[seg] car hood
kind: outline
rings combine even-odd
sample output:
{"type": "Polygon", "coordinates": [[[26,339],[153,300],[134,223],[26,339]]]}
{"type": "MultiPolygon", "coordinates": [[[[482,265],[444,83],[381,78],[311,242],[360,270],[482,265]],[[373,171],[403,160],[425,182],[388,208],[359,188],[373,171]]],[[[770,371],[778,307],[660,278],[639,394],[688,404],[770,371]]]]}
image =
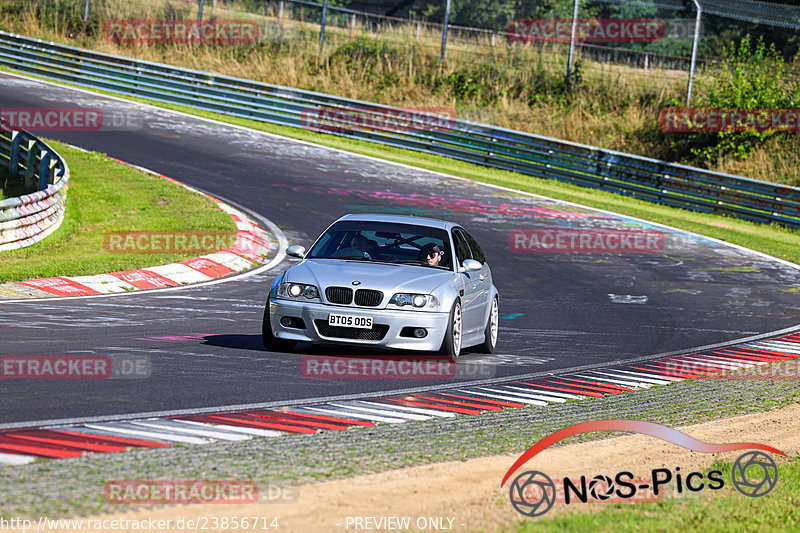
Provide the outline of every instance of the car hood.
{"type": "Polygon", "coordinates": [[[439,269],[412,265],[401,265],[353,260],[310,259],[302,262],[287,270],[285,281],[300,283],[313,283],[323,291],[330,286],[339,286],[380,290],[389,295],[398,292],[429,293],[442,284],[452,279],[453,272],[439,269]],[[360,281],[359,285],[353,285],[353,281],[360,281]]]}

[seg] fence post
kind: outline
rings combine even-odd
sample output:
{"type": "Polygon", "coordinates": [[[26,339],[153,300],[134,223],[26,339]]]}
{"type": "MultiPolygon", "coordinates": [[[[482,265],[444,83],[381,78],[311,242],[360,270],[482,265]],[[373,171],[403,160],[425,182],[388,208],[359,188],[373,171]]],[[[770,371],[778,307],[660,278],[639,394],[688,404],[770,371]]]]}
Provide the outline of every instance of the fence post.
{"type": "Polygon", "coordinates": [[[319,43],[319,52],[322,53],[324,42],[325,31],[327,14],[328,4],[328,0],[324,0],[322,11],[321,23],[319,43]]]}
{"type": "Polygon", "coordinates": [[[51,157],[49,152],[43,151],[40,158],[39,171],[39,181],[38,190],[40,191],[44,190],[48,187],[49,183],[50,171],[50,165],[51,157]]]}
{"type": "Polygon", "coordinates": [[[20,146],[20,142],[22,138],[19,131],[11,131],[11,150],[9,168],[9,173],[11,176],[15,176],[19,174],[20,146]]]}
{"type": "Polygon", "coordinates": [[[38,153],[40,144],[38,141],[29,141],[26,160],[26,171],[24,177],[25,188],[30,188],[34,186],[34,177],[36,169],[35,162],[36,164],[36,154],[38,153]]]}
{"type": "Polygon", "coordinates": [[[492,32],[491,39],[491,46],[494,48],[496,45],[496,32],[492,32]]]}
{"type": "Polygon", "coordinates": [[[90,10],[90,0],[86,0],[85,2],[85,6],[83,20],[84,24],[87,23],[90,10]]]}
{"type": "Polygon", "coordinates": [[[570,42],[566,77],[565,82],[568,87],[571,83],[571,74],[574,58],[575,36],[576,31],[579,6],[579,0],[574,0],[570,42]]]}
{"type": "Polygon", "coordinates": [[[355,14],[351,14],[351,18],[350,22],[351,22],[350,26],[351,26],[350,30],[351,37],[353,37],[355,32],[356,16],[355,14]]]}
{"type": "Polygon", "coordinates": [[[200,30],[199,29],[202,24],[203,15],[204,3],[205,0],[199,0],[198,13],[198,31],[200,30]]]}
{"type": "Polygon", "coordinates": [[[646,75],[648,71],[649,61],[649,54],[645,54],[644,67],[644,72],[646,75]]]}
{"type": "Polygon", "coordinates": [[[419,41],[420,39],[421,25],[420,21],[417,21],[416,28],[416,40],[419,41]]]}
{"type": "Polygon", "coordinates": [[[687,89],[686,105],[689,106],[691,101],[693,80],[695,70],[697,50],[702,12],[701,6],[697,0],[693,0],[697,11],[695,25],[695,29],[693,41],[691,61],[689,79],[687,89]]]}
{"type": "Polygon", "coordinates": [[[446,9],[443,27],[442,42],[439,65],[441,65],[444,61],[445,57],[446,45],[448,29],[449,20],[451,7],[451,0],[447,0],[446,5],[446,9]]]}
{"type": "Polygon", "coordinates": [[[279,22],[281,22],[283,18],[284,12],[284,2],[285,1],[281,0],[279,4],[279,15],[278,13],[279,22]]]}

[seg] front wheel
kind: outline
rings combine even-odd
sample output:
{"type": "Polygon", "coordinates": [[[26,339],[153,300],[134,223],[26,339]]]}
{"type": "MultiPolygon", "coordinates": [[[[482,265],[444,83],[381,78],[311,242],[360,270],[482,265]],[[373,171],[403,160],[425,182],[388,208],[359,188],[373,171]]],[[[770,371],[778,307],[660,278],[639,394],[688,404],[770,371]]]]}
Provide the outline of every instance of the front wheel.
{"type": "Polygon", "coordinates": [[[277,338],[273,334],[270,321],[270,314],[269,310],[270,306],[270,301],[268,297],[265,307],[262,323],[262,341],[265,348],[274,352],[285,352],[292,351],[296,344],[296,342],[277,338]]]}
{"type": "Polygon", "coordinates": [[[485,329],[485,339],[483,343],[477,347],[481,353],[492,354],[494,351],[497,343],[499,320],[499,313],[498,298],[494,297],[485,329]]]}
{"type": "Polygon", "coordinates": [[[459,356],[461,348],[462,334],[463,325],[462,320],[462,313],[460,301],[456,300],[450,312],[448,327],[440,351],[443,355],[447,355],[454,358],[459,356]]]}

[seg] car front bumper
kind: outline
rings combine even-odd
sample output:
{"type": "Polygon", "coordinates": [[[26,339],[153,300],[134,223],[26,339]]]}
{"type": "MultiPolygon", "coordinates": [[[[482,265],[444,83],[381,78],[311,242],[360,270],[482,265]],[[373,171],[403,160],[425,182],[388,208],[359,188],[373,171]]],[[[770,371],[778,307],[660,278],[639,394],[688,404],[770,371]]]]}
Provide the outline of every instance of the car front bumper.
{"type": "Polygon", "coordinates": [[[328,305],[319,303],[277,299],[270,299],[270,321],[274,337],[282,339],[302,342],[344,344],[366,346],[376,346],[393,349],[431,351],[439,350],[447,330],[449,319],[449,313],[405,310],[394,310],[328,305]],[[373,317],[373,330],[327,326],[330,313],[351,315],[355,317],[373,317]],[[402,329],[409,328],[424,328],[428,334],[422,338],[400,336],[402,329]],[[282,317],[301,318],[306,328],[288,327],[281,324],[282,317]],[[352,338],[348,336],[357,336],[362,338],[352,338]]]}

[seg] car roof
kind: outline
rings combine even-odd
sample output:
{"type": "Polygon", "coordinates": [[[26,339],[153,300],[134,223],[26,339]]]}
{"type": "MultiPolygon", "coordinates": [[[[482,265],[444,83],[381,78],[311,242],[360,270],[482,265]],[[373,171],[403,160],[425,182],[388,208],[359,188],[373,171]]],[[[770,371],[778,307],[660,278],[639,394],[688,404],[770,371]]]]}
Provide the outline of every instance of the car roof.
{"type": "Polygon", "coordinates": [[[434,218],[412,216],[377,214],[363,213],[361,214],[349,214],[341,217],[337,221],[351,220],[352,221],[370,221],[409,224],[445,229],[449,229],[457,225],[456,223],[434,218]]]}

